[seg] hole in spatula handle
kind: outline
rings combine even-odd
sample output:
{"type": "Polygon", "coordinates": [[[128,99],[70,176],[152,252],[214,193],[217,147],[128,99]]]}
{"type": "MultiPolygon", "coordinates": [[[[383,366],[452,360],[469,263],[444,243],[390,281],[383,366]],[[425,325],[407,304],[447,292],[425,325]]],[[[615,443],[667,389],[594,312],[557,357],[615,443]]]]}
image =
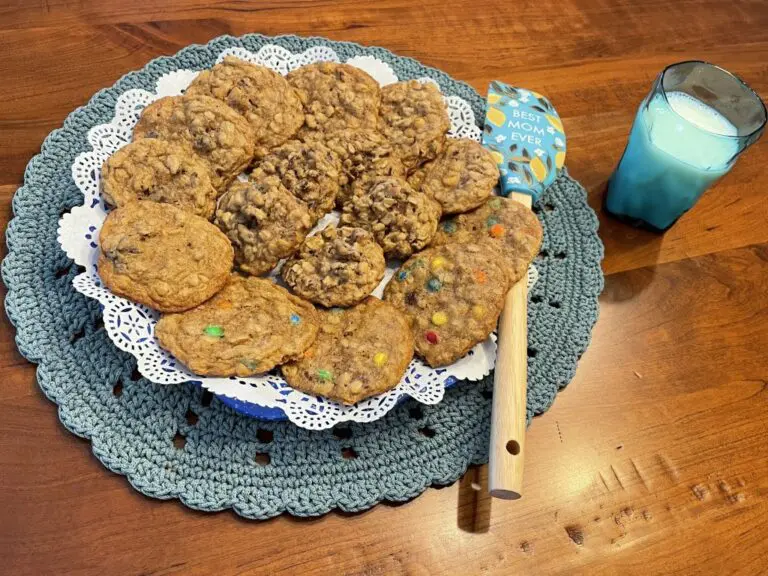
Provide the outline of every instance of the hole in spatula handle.
{"type": "MultiPolygon", "coordinates": [[[[521,482],[521,477],[515,477],[513,460],[506,460],[504,453],[498,455],[497,470],[505,470],[506,473],[502,472],[500,476],[495,474],[492,466],[489,479],[490,495],[495,498],[510,500],[515,500],[521,497],[520,489],[517,485],[521,482]]],[[[519,442],[515,440],[508,440],[504,446],[508,455],[517,456],[521,454],[521,447],[519,442]]],[[[516,466],[520,466],[522,462],[517,462],[516,466]]],[[[517,471],[522,472],[519,468],[517,471]]]]}
{"type": "Polygon", "coordinates": [[[506,443],[506,449],[509,454],[514,455],[518,455],[520,452],[520,446],[518,442],[514,440],[511,440],[506,443]]]}

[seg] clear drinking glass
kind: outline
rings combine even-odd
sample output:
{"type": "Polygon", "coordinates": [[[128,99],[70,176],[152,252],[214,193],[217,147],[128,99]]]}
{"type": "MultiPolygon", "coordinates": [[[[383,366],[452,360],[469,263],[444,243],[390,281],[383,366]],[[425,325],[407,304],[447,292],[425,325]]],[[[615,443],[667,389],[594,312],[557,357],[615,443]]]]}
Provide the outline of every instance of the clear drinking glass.
{"type": "Polygon", "coordinates": [[[761,136],[766,122],[766,109],[759,96],[740,79],[723,69],[703,61],[686,61],[669,66],[660,73],[651,91],[641,104],[634,122],[624,154],[609,182],[604,207],[611,215],[635,225],[662,232],[672,226],[679,217],[692,207],[705,190],[730,170],[739,155],[761,136]]]}

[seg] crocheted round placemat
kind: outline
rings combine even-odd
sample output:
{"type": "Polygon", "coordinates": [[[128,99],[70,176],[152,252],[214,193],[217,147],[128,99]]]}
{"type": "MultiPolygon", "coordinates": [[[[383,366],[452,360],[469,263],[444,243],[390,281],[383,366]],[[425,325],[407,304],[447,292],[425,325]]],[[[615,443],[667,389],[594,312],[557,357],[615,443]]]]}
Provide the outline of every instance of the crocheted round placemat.
{"type": "MultiPolygon", "coordinates": [[[[88,104],[69,115],[62,128],[51,133],[26,169],[24,183],[13,199],[14,218],[7,229],[8,254],[1,269],[8,291],[5,308],[16,329],[19,351],[37,366],[38,382],[45,394],[59,406],[59,418],[71,432],[91,440],[93,452],[109,470],[125,475],[136,489],[154,498],[179,498],[189,507],[214,511],[229,507],[248,518],[267,518],[285,511],[298,516],[320,515],[335,507],[350,511],[362,510],[382,500],[402,501],[416,496],[429,485],[453,483],[471,463],[487,462],[492,376],[479,383],[460,383],[446,392],[443,402],[432,407],[408,401],[377,421],[313,433],[286,422],[257,421],[241,415],[191,384],[160,387],[138,376],[133,358],[113,347],[102,326],[98,303],[76,292],[70,283],[78,270],[57,245],[56,234],[59,216],[84,200],[69,174],[73,158],[87,147],[87,129],[112,118],[117,95],[130,88],[151,89],[162,74],[180,68],[197,69],[211,66],[223,48],[239,45],[256,52],[264,43],[276,43],[296,52],[320,44],[331,45],[342,59],[367,53],[389,63],[400,79],[428,76],[436,80],[445,94],[455,94],[470,102],[478,119],[484,118],[484,100],[469,86],[408,58],[398,57],[386,50],[315,38],[247,36],[239,38],[221,37],[204,46],[191,45],[172,57],[159,58],[95,95],[88,104]]],[[[603,284],[600,262],[604,250],[597,236],[597,218],[587,204],[585,190],[565,172],[534,207],[545,226],[543,246],[536,265],[541,277],[530,295],[528,419],[548,409],[558,390],[570,382],[598,314],[597,298],[603,284]]]]}

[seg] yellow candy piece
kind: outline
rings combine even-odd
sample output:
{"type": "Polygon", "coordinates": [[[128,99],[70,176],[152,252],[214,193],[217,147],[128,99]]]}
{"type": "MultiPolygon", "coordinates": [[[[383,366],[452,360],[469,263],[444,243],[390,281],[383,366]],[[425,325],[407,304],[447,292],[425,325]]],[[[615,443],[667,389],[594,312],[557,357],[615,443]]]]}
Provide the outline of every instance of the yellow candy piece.
{"type": "Polygon", "coordinates": [[[439,326],[446,324],[448,321],[448,316],[443,312],[436,312],[432,315],[431,320],[434,325],[439,326]]]}
{"type": "Polygon", "coordinates": [[[376,367],[380,368],[384,366],[388,359],[388,355],[384,352],[378,352],[373,356],[373,361],[376,367]]]}
{"type": "Polygon", "coordinates": [[[483,318],[485,316],[486,312],[486,308],[482,305],[477,305],[473,306],[472,311],[472,315],[475,319],[479,320],[483,318]]]}
{"type": "Polygon", "coordinates": [[[433,258],[430,264],[430,267],[433,272],[436,272],[443,268],[447,262],[446,259],[440,256],[436,256],[438,257],[433,258]]]}

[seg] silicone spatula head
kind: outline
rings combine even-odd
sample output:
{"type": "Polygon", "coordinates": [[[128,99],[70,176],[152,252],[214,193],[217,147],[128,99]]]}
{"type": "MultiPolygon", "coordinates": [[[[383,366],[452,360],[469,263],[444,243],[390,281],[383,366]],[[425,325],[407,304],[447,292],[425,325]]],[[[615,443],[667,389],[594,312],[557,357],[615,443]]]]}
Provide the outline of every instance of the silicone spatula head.
{"type": "Polygon", "coordinates": [[[537,200],[548,186],[553,182],[564,165],[566,150],[566,139],[561,120],[551,103],[543,96],[536,92],[508,85],[494,80],[489,86],[482,144],[492,152],[499,166],[501,193],[506,196],[513,192],[527,193],[537,200]]]}

